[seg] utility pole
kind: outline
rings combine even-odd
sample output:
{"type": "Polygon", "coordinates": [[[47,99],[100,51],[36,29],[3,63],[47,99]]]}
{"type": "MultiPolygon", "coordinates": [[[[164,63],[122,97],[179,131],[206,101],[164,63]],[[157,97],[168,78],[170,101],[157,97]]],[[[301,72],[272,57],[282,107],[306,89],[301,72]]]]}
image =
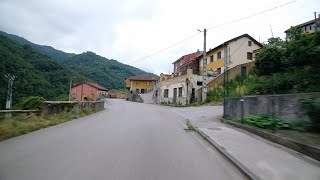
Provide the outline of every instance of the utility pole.
{"type": "Polygon", "coordinates": [[[8,87],[7,98],[6,105],[6,109],[11,109],[12,105],[12,94],[13,86],[13,82],[15,78],[15,76],[10,74],[5,75],[5,78],[8,79],[8,87]]]}
{"type": "Polygon", "coordinates": [[[316,31],[318,27],[317,20],[317,12],[314,12],[315,22],[315,27],[314,25],[315,31],[316,31]]]}
{"type": "Polygon", "coordinates": [[[269,25],[270,27],[272,38],[274,38],[273,31],[271,25],[269,25]]]}
{"type": "Polygon", "coordinates": [[[223,117],[226,118],[226,95],[228,90],[227,89],[228,84],[227,80],[228,78],[227,74],[228,68],[228,49],[227,44],[223,44],[224,48],[224,84],[223,99],[223,106],[224,108],[223,117]]]}
{"type": "MultiPolygon", "coordinates": [[[[204,39],[203,56],[203,75],[202,92],[202,102],[206,102],[207,100],[207,71],[206,67],[207,63],[206,52],[206,34],[207,30],[205,28],[204,31],[204,39]]],[[[198,30],[198,31],[202,32],[199,30],[198,30]]]]}

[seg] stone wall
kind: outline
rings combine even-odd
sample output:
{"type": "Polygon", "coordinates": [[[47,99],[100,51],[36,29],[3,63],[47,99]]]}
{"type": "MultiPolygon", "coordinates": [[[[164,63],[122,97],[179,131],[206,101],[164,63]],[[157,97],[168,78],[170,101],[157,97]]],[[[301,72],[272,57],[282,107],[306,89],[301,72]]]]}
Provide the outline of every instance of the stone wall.
{"type": "Polygon", "coordinates": [[[130,94],[128,98],[125,100],[129,101],[143,103],[143,101],[141,97],[139,96],[141,95],[135,94],[130,94]]]}
{"type": "Polygon", "coordinates": [[[45,101],[41,107],[42,115],[46,115],[57,114],[63,111],[67,111],[68,112],[75,108],[77,108],[81,111],[88,108],[97,109],[104,109],[104,101],[45,101]]]}
{"type": "MultiPolygon", "coordinates": [[[[305,120],[310,120],[306,114],[306,110],[302,104],[301,99],[307,97],[320,97],[320,93],[302,93],[300,94],[274,95],[256,96],[244,96],[243,99],[244,99],[243,106],[244,112],[244,116],[251,115],[258,115],[275,112],[274,113],[275,116],[286,120],[298,120],[296,119],[305,120]]],[[[241,115],[241,98],[228,98],[225,102],[225,115],[228,119],[242,116],[241,115]]]]}

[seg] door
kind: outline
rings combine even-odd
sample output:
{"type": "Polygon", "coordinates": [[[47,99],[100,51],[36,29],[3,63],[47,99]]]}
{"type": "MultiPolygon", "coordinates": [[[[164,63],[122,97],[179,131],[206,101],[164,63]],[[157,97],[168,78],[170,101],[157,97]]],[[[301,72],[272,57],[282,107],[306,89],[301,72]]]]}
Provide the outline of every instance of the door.
{"type": "Polygon", "coordinates": [[[174,88],[173,101],[175,104],[177,101],[177,88],[174,88]]]}

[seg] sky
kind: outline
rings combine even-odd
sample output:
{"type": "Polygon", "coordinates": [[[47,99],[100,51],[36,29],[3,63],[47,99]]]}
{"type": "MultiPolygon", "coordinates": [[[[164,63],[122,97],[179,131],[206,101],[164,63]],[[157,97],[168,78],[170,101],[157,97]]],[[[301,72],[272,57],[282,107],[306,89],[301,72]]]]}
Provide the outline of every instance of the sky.
{"type": "Polygon", "coordinates": [[[314,19],[314,12],[320,12],[320,0],[297,0],[289,4],[243,20],[227,24],[226,23],[264,11],[292,1],[294,0],[226,0],[222,1],[204,0],[89,0],[0,0],[0,30],[23,37],[36,44],[47,45],[63,51],[78,54],[89,51],[94,52],[109,59],[114,59],[120,62],[134,66],[143,70],[157,74],[164,73],[170,73],[174,70],[172,63],[183,55],[195,52],[199,49],[203,51],[203,34],[197,31],[207,28],[207,50],[237,36],[247,33],[260,42],[264,42],[271,36],[285,38],[284,31],[292,26],[314,19]],[[151,56],[150,55],[173,45],[191,36],[193,37],[164,51],[151,56]],[[147,56],[150,57],[136,61],[147,56]]]}

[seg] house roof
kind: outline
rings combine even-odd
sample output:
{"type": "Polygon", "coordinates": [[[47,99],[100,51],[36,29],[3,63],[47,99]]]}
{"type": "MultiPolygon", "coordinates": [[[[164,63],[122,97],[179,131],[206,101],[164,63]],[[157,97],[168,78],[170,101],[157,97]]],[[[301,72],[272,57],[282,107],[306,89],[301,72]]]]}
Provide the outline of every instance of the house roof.
{"type": "Polygon", "coordinates": [[[139,75],[135,76],[129,77],[127,79],[131,80],[135,80],[148,81],[154,81],[159,80],[159,76],[155,75],[139,75]]]}
{"type": "Polygon", "coordinates": [[[84,82],[71,86],[73,87],[80,86],[78,85],[84,84],[88,84],[98,89],[99,90],[108,91],[108,89],[104,87],[99,85],[99,84],[88,82],[84,82]]]}
{"type": "MultiPolygon", "coordinates": [[[[233,41],[235,41],[241,38],[246,37],[253,41],[253,42],[257,44],[261,47],[263,47],[263,45],[248,34],[245,34],[238,36],[223,43],[208,51],[206,52],[209,53],[210,53],[218,49],[223,47],[223,46],[228,44],[233,41]]],[[[199,56],[200,59],[203,55],[200,55],[202,56],[199,56]]]]}
{"type": "MultiPolygon", "coordinates": [[[[301,27],[313,24],[315,22],[314,18],[313,20],[308,21],[295,26],[293,27],[297,27],[297,26],[301,27]]],[[[290,28],[285,31],[286,34],[292,26],[290,28]]]]}
{"type": "Polygon", "coordinates": [[[174,64],[181,60],[182,60],[182,64],[185,64],[192,60],[197,58],[199,55],[200,54],[204,53],[201,51],[197,52],[196,52],[181,56],[178,60],[175,61],[171,64],[174,64]]]}

